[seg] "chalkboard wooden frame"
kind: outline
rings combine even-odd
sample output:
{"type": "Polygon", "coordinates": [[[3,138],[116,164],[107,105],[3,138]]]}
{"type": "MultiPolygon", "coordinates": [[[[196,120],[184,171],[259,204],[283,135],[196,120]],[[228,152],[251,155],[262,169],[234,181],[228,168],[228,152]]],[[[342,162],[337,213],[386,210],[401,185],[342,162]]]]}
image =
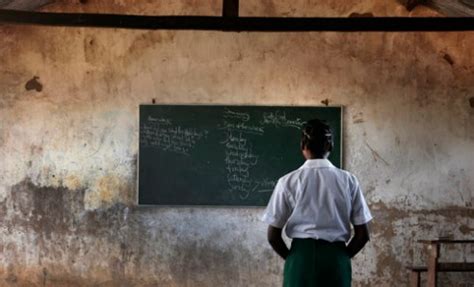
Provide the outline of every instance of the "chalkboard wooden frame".
{"type": "MultiPolygon", "coordinates": [[[[272,192],[268,192],[267,198],[263,203],[261,200],[257,203],[246,202],[245,204],[224,202],[221,203],[217,202],[206,203],[206,202],[193,203],[188,200],[182,203],[178,202],[152,202],[141,200],[142,190],[142,176],[143,172],[139,172],[142,168],[142,162],[147,160],[139,160],[143,157],[142,124],[142,114],[144,109],[149,108],[192,109],[201,109],[205,108],[220,109],[224,109],[228,108],[233,109],[248,109],[252,110],[265,109],[288,109],[292,111],[302,109],[318,111],[320,112],[329,109],[333,109],[337,114],[338,125],[336,129],[338,133],[336,137],[340,143],[335,143],[335,148],[339,147],[337,151],[333,151],[333,153],[339,153],[338,162],[333,162],[336,166],[343,168],[344,155],[343,150],[344,145],[343,138],[343,115],[344,113],[343,106],[290,106],[268,105],[230,105],[220,104],[216,105],[198,104],[181,104],[177,105],[173,104],[141,104],[139,107],[139,141],[137,171],[137,204],[140,206],[152,206],[175,207],[205,206],[228,207],[260,207],[265,206],[272,192]]],[[[280,173],[278,177],[283,176],[285,173],[280,173]]],[[[299,167],[299,165],[291,169],[292,170],[299,167]]],[[[305,118],[304,121],[308,120],[310,118],[305,118]]],[[[301,165],[304,161],[302,158],[301,165]]]]}

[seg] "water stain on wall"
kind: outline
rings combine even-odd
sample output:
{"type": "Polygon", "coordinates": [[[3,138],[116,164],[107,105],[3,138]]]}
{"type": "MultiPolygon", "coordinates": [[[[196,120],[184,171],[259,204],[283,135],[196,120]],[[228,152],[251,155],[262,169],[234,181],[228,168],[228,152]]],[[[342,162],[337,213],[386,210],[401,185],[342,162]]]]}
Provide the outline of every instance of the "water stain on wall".
{"type": "Polygon", "coordinates": [[[11,192],[11,203],[13,208],[12,223],[19,226],[25,226],[31,228],[46,239],[51,238],[51,233],[65,233],[71,231],[71,228],[75,228],[74,213],[83,209],[84,205],[83,199],[84,195],[84,190],[72,191],[62,187],[55,188],[45,187],[36,187],[30,180],[26,180],[12,187],[11,192]]]}
{"type": "MultiPolygon", "coordinates": [[[[15,232],[37,234],[35,242],[37,253],[33,266],[25,267],[21,261],[11,265],[11,270],[6,272],[0,268],[0,279],[9,284],[26,284],[32,286],[46,283],[47,286],[94,286],[100,282],[106,286],[209,286],[209,278],[218,286],[225,286],[228,281],[242,282],[242,286],[249,286],[258,272],[251,271],[261,268],[246,261],[255,255],[243,245],[247,239],[245,234],[234,238],[230,248],[219,246],[218,241],[222,240],[218,235],[212,236],[216,241],[206,241],[180,236],[176,233],[181,231],[171,229],[169,224],[161,223],[158,214],[147,214],[148,210],[119,204],[94,210],[86,210],[84,201],[85,190],[71,190],[64,188],[39,187],[27,179],[12,187],[12,195],[5,201],[0,203],[0,208],[9,210],[7,216],[0,217],[0,224],[15,232]],[[144,223],[151,218],[157,221],[157,226],[163,233],[153,241],[147,234],[154,231],[144,223]],[[90,274],[84,278],[79,277],[70,270],[78,268],[90,274]],[[149,272],[168,261],[169,270],[156,269],[156,275],[149,272]],[[102,269],[99,265],[94,267],[94,261],[107,262],[107,269],[102,269]],[[71,266],[67,267],[60,263],[66,258],[71,266]],[[146,277],[142,280],[137,274],[142,274],[146,277]]],[[[8,243],[9,252],[4,253],[8,258],[18,256],[29,243],[22,240],[8,243]]],[[[196,230],[188,230],[197,235],[196,230]]]]}

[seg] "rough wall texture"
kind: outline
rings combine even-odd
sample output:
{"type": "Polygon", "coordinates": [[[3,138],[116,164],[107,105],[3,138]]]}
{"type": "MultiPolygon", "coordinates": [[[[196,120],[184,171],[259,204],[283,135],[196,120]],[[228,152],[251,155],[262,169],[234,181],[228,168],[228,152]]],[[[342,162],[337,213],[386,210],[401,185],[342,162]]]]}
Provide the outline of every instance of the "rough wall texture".
{"type": "MultiPolygon", "coordinates": [[[[136,206],[136,168],[138,124],[138,105],[155,99],[159,103],[206,103],[276,105],[320,105],[324,102],[345,106],[345,168],[358,175],[375,218],[372,241],[353,262],[354,286],[404,286],[407,282],[406,265],[422,263],[424,254],[417,239],[451,235],[457,238],[472,238],[474,233],[474,33],[237,33],[176,31],[143,31],[12,26],[0,26],[0,286],[276,286],[280,285],[282,261],[273,254],[266,243],[265,226],[258,220],[261,208],[165,208],[136,206]]],[[[304,1],[248,1],[241,9],[242,15],[344,15],[370,13],[380,16],[391,14],[407,15],[401,6],[367,1],[352,5],[347,1],[326,1],[334,4],[309,5],[304,1]]],[[[149,12],[150,7],[140,10],[126,1],[115,1],[107,6],[96,1],[83,1],[48,7],[51,11],[83,11],[149,12]]],[[[204,8],[196,0],[181,5],[170,1],[161,9],[177,14],[219,14],[219,2],[213,1],[204,8]]],[[[443,286],[473,286],[473,274],[440,274],[443,286]]],[[[445,260],[474,261],[472,247],[443,250],[445,260]]],[[[432,15],[429,11],[415,9],[414,15],[432,15]]]]}

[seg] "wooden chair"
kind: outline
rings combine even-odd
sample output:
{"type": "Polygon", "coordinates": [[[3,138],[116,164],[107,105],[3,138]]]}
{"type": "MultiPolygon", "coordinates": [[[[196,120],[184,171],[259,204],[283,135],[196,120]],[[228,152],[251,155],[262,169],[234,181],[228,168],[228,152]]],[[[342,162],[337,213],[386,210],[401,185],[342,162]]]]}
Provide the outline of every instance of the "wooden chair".
{"type": "Polygon", "coordinates": [[[421,287],[421,272],[427,272],[427,287],[437,287],[437,272],[474,272],[474,262],[439,262],[440,248],[440,244],[467,244],[474,243],[474,240],[462,240],[440,239],[437,240],[420,240],[420,242],[427,244],[428,253],[427,266],[408,266],[407,268],[410,272],[410,287],[421,287]]]}

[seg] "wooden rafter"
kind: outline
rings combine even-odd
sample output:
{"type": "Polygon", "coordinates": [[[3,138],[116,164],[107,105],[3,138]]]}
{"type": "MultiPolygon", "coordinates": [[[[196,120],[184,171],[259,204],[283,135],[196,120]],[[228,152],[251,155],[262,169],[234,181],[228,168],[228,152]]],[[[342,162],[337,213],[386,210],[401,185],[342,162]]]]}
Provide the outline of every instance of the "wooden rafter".
{"type": "Polygon", "coordinates": [[[223,0],[223,17],[238,17],[239,15],[239,0],[223,0]]]}
{"type": "Polygon", "coordinates": [[[426,17],[422,18],[408,17],[357,17],[335,18],[299,18],[281,17],[277,18],[263,17],[223,17],[201,16],[153,16],[106,14],[69,13],[55,13],[0,10],[0,23],[45,25],[50,26],[91,27],[134,29],[191,30],[249,31],[255,32],[316,31],[339,31],[343,32],[374,31],[404,32],[417,31],[474,31],[474,18],[426,17]]]}

